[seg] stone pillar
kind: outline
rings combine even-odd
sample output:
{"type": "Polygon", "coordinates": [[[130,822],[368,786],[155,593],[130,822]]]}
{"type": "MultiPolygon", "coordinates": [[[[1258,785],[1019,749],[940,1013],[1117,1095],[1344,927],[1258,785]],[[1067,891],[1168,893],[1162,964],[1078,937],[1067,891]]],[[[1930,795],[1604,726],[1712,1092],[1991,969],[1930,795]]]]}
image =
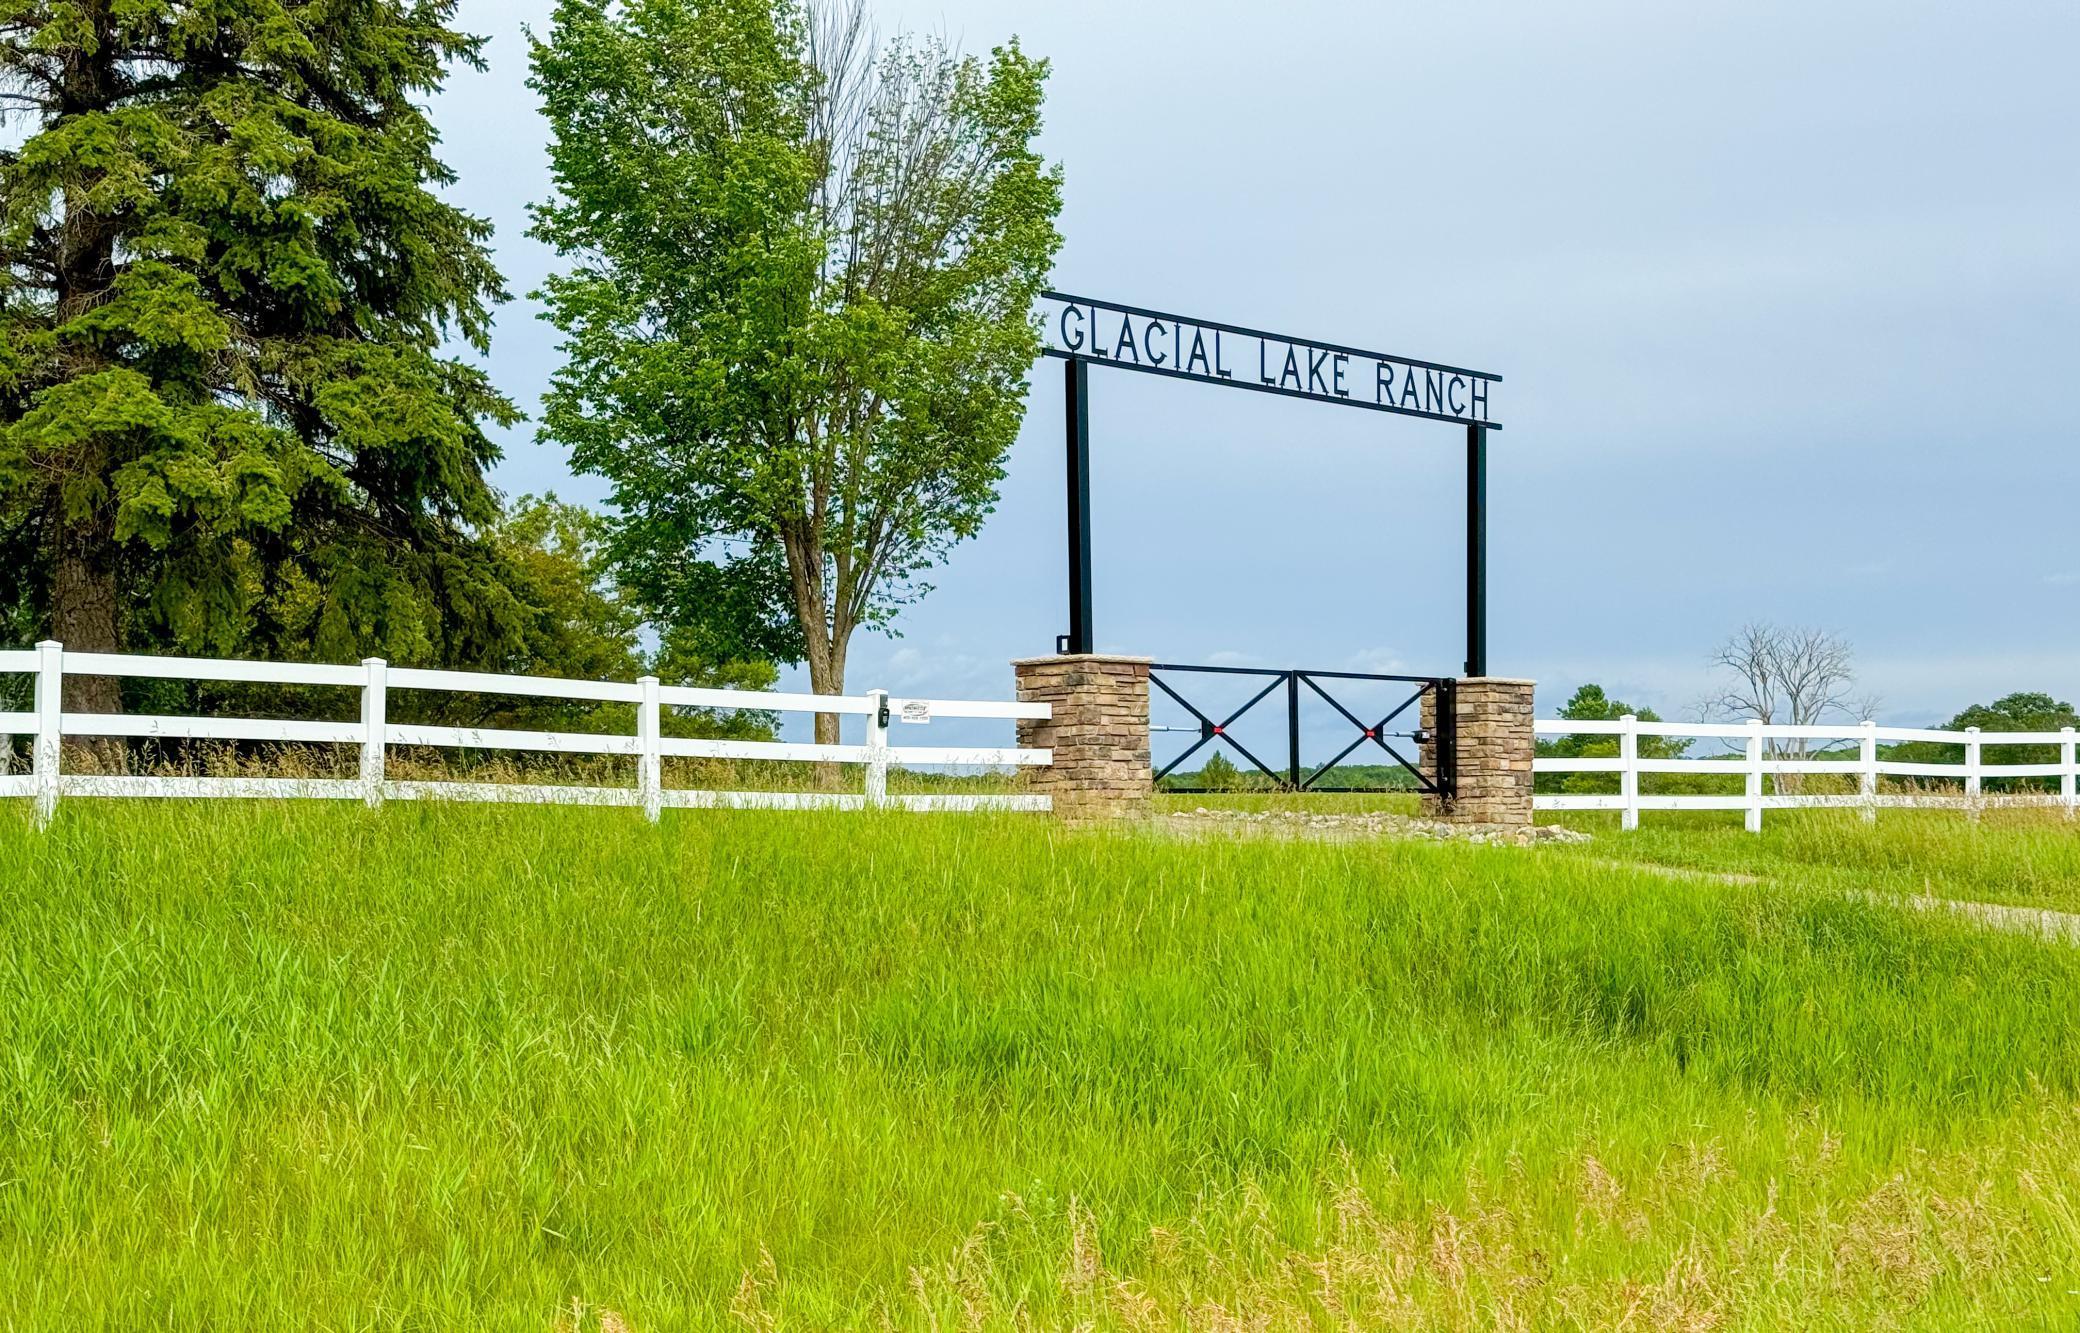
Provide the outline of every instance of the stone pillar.
{"type": "Polygon", "coordinates": [[[1533,681],[1486,677],[1453,682],[1453,726],[1448,737],[1440,737],[1434,691],[1423,696],[1421,727],[1434,739],[1422,747],[1422,765],[1426,775],[1434,773],[1438,745],[1448,738],[1456,745],[1455,796],[1448,802],[1427,794],[1422,800],[1423,815],[1457,822],[1520,826],[1533,822],[1533,681]]]}
{"type": "Polygon", "coordinates": [[[1017,721],[1017,745],[1052,750],[1053,765],[1031,770],[1033,791],[1053,797],[1055,813],[1075,818],[1100,818],[1144,813],[1151,798],[1149,658],[1079,653],[1014,661],[1017,699],[1052,704],[1052,719],[1017,721]]]}

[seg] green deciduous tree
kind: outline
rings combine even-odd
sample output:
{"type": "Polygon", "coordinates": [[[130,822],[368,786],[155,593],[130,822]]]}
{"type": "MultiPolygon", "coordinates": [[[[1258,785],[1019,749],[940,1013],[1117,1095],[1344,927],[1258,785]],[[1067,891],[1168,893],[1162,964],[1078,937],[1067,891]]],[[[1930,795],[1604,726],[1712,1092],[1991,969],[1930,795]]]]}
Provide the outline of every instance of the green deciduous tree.
{"type": "MultiPolygon", "coordinates": [[[[45,631],[81,650],[164,644],[217,653],[240,647],[337,659],[374,651],[401,660],[484,660],[510,652],[532,616],[476,534],[498,516],[483,470],[497,454],[483,427],[518,415],[480,371],[438,351],[450,333],[483,351],[501,284],[487,249],[490,225],[440,200],[435,188],[451,180],[420,102],[440,85],[448,62],[476,63],[479,40],[451,30],[452,0],[0,0],[0,83],[20,144],[0,154],[0,547],[28,550],[29,611],[45,631]]],[[[69,681],[75,708],[115,708],[113,681],[69,681]]]]}
{"type": "MultiPolygon", "coordinates": [[[[1559,718],[1577,721],[1618,721],[1628,714],[1648,723],[1662,720],[1652,708],[1636,707],[1608,696],[1600,684],[1582,684],[1558,713],[1559,718]]],[[[1570,734],[1536,742],[1536,754],[1540,757],[1563,758],[1615,758],[1621,750],[1618,736],[1570,734]]],[[[1533,782],[1537,792],[1599,794],[1619,791],[1619,776],[1605,773],[1542,774],[1533,782]]],[[[1685,757],[1691,744],[1686,740],[1655,736],[1639,736],[1637,744],[1641,758],[1672,759],[1685,757]]]]}
{"type": "Polygon", "coordinates": [[[1202,765],[1197,776],[1197,789],[1205,791],[1229,791],[1240,785],[1243,775],[1235,764],[1223,753],[1215,750],[1202,765]]]}
{"type": "MultiPolygon", "coordinates": [[[[857,7],[814,14],[783,0],[561,0],[551,36],[534,47],[534,79],[552,126],[556,196],[537,211],[536,233],[573,262],[543,292],[568,358],[547,399],[545,434],[569,446],[575,466],[610,479],[619,516],[613,543],[627,575],[666,622],[715,621],[718,603],[755,647],[806,663],[816,691],[842,691],[849,640],[860,626],[883,626],[952,543],[975,532],[993,504],[1040,341],[1031,310],[1059,244],[1060,177],[1035,152],[1046,66],[1008,44],[985,62],[905,39],[873,52],[857,7]]],[[[819,718],[819,737],[832,739],[836,718],[819,718]]]]}
{"type": "MultiPolygon", "coordinates": [[[[613,583],[600,552],[601,516],[580,506],[563,503],[553,495],[520,497],[489,534],[491,544],[511,572],[516,591],[543,612],[531,624],[518,650],[501,667],[517,674],[545,674],[597,680],[631,680],[645,672],[640,613],[613,583]]],[[[456,716],[469,718],[473,724],[563,730],[580,728],[596,707],[581,701],[530,700],[511,696],[480,702],[434,696],[441,705],[457,704],[456,716]]]]}
{"type": "MultiPolygon", "coordinates": [[[[667,632],[653,648],[645,648],[645,618],[632,592],[618,580],[604,545],[608,525],[597,511],[560,501],[554,495],[521,497],[489,534],[492,547],[511,574],[515,594],[538,611],[517,648],[501,665],[506,672],[624,681],[656,673],[665,684],[760,691],[772,689],[778,673],[770,660],[716,657],[713,641],[683,630],[667,632]]],[[[622,725],[621,712],[575,701],[524,700],[504,696],[494,701],[454,700],[453,715],[481,725],[553,730],[580,730],[622,725]]],[[[677,711],[666,718],[669,735],[770,736],[775,720],[763,712],[714,713],[677,711]]]]}

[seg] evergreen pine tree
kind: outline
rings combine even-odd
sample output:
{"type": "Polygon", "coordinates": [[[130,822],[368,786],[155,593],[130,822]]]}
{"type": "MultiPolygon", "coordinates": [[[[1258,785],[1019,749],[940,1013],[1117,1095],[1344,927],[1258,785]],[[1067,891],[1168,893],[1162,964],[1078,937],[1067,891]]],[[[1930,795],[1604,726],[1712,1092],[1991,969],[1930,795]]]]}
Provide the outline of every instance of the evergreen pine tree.
{"type": "MultiPolygon", "coordinates": [[[[498,512],[483,470],[497,456],[484,425],[518,417],[481,371],[440,352],[450,333],[485,351],[491,306],[505,295],[487,248],[491,226],[438,198],[450,179],[422,103],[441,83],[449,61],[477,64],[480,41],[449,28],[450,0],[0,0],[0,97],[20,145],[0,153],[0,550],[17,553],[12,615],[82,651],[158,645],[222,653],[235,648],[341,660],[372,651],[403,660],[467,661],[494,655],[520,635],[529,613],[477,536],[498,512]]],[[[69,707],[104,710],[118,705],[109,680],[69,681],[69,707]]]]}

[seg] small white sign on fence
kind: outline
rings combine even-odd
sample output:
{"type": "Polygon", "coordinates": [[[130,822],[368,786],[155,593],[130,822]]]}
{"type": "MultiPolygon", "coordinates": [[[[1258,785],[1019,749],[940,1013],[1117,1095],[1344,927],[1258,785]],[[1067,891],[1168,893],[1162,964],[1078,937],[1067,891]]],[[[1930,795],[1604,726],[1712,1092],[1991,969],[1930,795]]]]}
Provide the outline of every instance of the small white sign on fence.
{"type": "Polygon", "coordinates": [[[906,724],[929,724],[932,720],[932,701],[919,699],[907,699],[902,702],[899,713],[900,721],[906,724]]]}

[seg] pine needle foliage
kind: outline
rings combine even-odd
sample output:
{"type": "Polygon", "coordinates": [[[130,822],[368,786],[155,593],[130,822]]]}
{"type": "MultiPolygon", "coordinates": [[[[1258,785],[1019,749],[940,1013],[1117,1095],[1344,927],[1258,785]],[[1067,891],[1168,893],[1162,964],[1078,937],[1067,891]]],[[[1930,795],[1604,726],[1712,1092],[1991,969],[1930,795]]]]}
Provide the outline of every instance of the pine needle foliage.
{"type": "Polygon", "coordinates": [[[166,645],[221,653],[244,647],[333,660],[373,651],[403,661],[484,659],[512,645],[529,618],[478,535],[499,513],[484,471],[498,454],[485,429],[518,416],[481,370],[441,350],[450,336],[483,353],[503,286],[488,249],[491,226],[440,198],[452,178],[423,105],[452,64],[478,65],[481,40],[451,28],[452,0],[0,0],[0,99],[19,139],[0,156],[0,540],[26,556],[22,597],[40,628],[83,650],[166,645]]]}

